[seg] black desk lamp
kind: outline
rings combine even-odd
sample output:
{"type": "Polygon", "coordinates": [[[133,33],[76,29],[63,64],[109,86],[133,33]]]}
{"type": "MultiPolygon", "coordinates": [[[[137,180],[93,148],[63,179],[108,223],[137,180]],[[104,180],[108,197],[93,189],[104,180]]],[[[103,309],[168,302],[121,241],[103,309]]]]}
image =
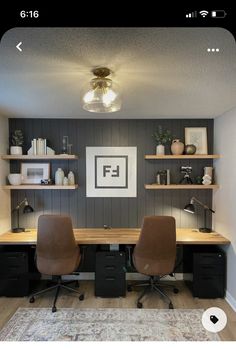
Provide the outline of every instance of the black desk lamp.
{"type": "Polygon", "coordinates": [[[192,197],[190,203],[185,206],[184,209],[187,212],[194,214],[195,212],[194,202],[196,203],[204,208],[204,226],[203,228],[199,228],[199,231],[202,232],[208,233],[212,232],[212,229],[206,227],[206,212],[209,211],[212,213],[215,213],[215,211],[210,208],[194,197],[192,197]]]}
{"type": "Polygon", "coordinates": [[[24,213],[30,213],[34,211],[32,207],[28,204],[28,202],[27,198],[25,198],[13,209],[13,213],[15,210],[17,213],[17,227],[12,229],[12,232],[17,233],[26,231],[25,230],[25,228],[20,228],[19,225],[19,213],[20,207],[24,204],[23,214],[24,213]]]}

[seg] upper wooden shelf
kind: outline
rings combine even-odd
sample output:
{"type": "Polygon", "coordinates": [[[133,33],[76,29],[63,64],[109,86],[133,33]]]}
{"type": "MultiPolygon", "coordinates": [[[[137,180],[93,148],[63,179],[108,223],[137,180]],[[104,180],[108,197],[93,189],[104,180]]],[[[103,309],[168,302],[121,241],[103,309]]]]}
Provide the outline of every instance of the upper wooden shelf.
{"type": "Polygon", "coordinates": [[[219,185],[213,184],[209,185],[195,184],[172,184],[168,185],[150,184],[145,184],[145,189],[152,190],[156,190],[179,189],[217,189],[219,188],[219,185]]]}
{"type": "Polygon", "coordinates": [[[61,155],[5,155],[1,156],[2,159],[7,160],[39,160],[37,159],[46,160],[73,160],[78,159],[78,156],[76,155],[69,155],[63,154],[61,155]]]}
{"type": "Polygon", "coordinates": [[[157,159],[155,160],[162,159],[217,159],[221,157],[221,156],[217,154],[209,155],[198,154],[194,155],[158,155],[152,154],[154,155],[145,155],[145,159],[157,159]]]}
{"type": "Polygon", "coordinates": [[[2,189],[17,190],[50,190],[48,189],[55,190],[73,190],[78,188],[78,184],[72,185],[46,185],[34,184],[30,184],[26,185],[22,184],[23,185],[5,185],[1,186],[2,189]]]}

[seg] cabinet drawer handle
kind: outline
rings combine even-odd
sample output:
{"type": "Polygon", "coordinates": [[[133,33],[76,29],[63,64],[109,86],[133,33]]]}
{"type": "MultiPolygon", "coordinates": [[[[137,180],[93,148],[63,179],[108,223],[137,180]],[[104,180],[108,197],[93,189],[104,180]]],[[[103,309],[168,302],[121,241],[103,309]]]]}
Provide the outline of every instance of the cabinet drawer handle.
{"type": "Polygon", "coordinates": [[[105,269],[108,270],[115,270],[115,266],[105,266],[105,269]]]}
{"type": "Polygon", "coordinates": [[[116,279],[111,277],[106,277],[106,281],[114,281],[116,279]]]}

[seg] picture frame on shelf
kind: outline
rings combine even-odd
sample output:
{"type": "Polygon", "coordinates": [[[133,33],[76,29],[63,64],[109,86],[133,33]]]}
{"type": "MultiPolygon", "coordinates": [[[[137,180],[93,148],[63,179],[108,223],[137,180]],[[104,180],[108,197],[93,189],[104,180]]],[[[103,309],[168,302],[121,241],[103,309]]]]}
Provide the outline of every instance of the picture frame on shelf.
{"type": "Polygon", "coordinates": [[[22,184],[41,184],[41,180],[49,180],[50,178],[50,163],[21,163],[22,184]]]}
{"type": "Polygon", "coordinates": [[[208,153],[207,131],[207,127],[185,127],[185,145],[192,144],[194,144],[196,147],[196,153],[194,154],[202,154],[207,155],[208,153]]]}

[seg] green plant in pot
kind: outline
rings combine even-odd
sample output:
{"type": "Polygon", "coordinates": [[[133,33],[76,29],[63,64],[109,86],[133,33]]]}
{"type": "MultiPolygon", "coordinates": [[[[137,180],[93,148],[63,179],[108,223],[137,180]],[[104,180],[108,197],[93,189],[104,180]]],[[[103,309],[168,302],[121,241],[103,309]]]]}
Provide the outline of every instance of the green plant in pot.
{"type": "Polygon", "coordinates": [[[22,148],[24,140],[23,134],[22,130],[15,130],[11,135],[10,142],[11,146],[10,147],[10,154],[13,155],[21,155],[22,153],[22,148]]]}
{"type": "Polygon", "coordinates": [[[165,153],[165,145],[172,140],[172,135],[170,131],[166,129],[163,129],[161,125],[159,125],[157,131],[154,132],[153,136],[157,144],[156,149],[156,154],[159,155],[164,155],[165,153]]]}

